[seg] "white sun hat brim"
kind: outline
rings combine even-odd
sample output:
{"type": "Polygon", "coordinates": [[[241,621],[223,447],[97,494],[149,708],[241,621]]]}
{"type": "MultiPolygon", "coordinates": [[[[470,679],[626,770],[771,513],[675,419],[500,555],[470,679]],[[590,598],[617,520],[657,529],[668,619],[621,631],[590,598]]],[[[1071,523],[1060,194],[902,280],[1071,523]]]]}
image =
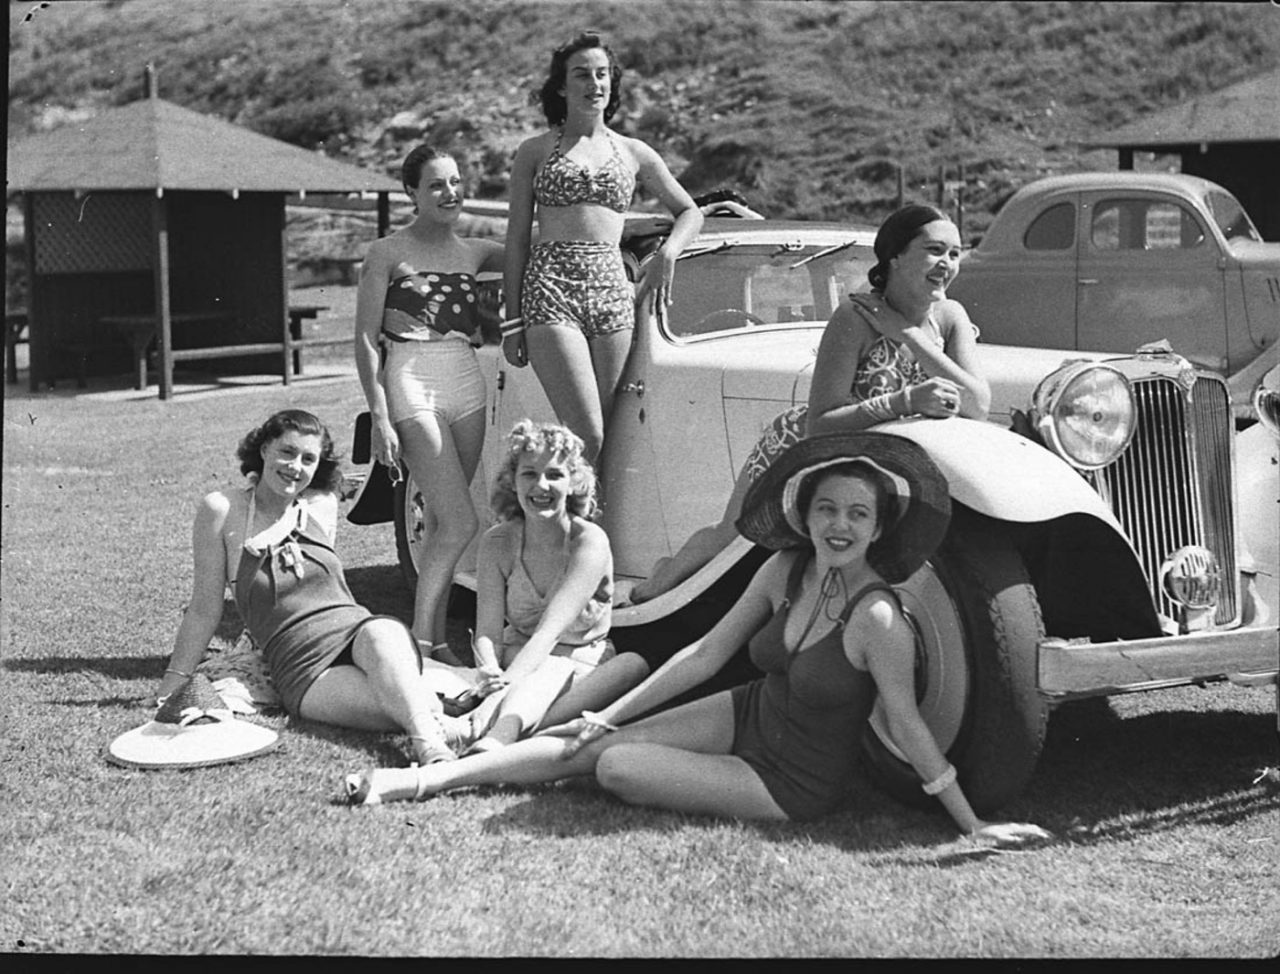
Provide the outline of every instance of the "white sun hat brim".
{"type": "Polygon", "coordinates": [[[272,729],[232,717],[185,725],[152,721],[118,736],[106,746],[105,755],[107,760],[122,767],[142,769],[182,769],[210,766],[244,760],[271,752],[279,746],[279,735],[272,729]]]}

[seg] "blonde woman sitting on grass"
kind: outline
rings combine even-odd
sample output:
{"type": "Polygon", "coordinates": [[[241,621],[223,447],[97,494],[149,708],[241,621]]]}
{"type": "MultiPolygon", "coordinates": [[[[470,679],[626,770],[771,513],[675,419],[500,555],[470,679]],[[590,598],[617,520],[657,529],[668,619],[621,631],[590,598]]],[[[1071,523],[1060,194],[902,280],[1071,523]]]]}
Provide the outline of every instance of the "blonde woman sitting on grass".
{"type": "Polygon", "coordinates": [[[505,462],[496,477],[490,504],[501,519],[482,536],[478,556],[477,626],[473,649],[480,678],[477,691],[487,699],[472,713],[473,728],[484,735],[471,746],[472,751],[490,750],[511,743],[536,728],[555,704],[549,719],[561,722],[614,700],[646,677],[649,668],[638,654],[616,655],[608,636],[612,616],[613,560],[607,534],[590,519],[595,509],[596,477],[583,454],[583,441],[566,427],[524,420],[511,431],[505,462]]]}

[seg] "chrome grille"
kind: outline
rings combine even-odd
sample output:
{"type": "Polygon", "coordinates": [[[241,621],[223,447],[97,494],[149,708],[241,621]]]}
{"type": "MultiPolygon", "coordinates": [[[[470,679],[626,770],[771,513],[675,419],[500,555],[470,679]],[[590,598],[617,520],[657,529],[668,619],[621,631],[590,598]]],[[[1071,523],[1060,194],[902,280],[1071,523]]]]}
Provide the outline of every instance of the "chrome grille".
{"type": "Polygon", "coordinates": [[[1225,627],[1236,623],[1239,610],[1239,578],[1235,556],[1232,439],[1233,419],[1226,384],[1213,376],[1198,376],[1189,397],[1177,379],[1166,377],[1141,378],[1132,382],[1136,406],[1136,432],[1128,449],[1114,464],[1091,475],[1095,487],[1110,506],[1138,553],[1159,613],[1176,618],[1175,606],[1159,585],[1159,569],[1165,558],[1184,545],[1200,545],[1215,553],[1222,570],[1223,591],[1214,622],[1225,627]]]}

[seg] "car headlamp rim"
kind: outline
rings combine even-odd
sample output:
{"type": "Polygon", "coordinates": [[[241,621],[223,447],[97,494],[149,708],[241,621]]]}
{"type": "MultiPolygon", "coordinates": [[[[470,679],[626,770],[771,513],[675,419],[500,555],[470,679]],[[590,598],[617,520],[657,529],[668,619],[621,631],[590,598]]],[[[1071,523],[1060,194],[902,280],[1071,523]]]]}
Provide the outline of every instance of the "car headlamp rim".
{"type": "Polygon", "coordinates": [[[1036,425],[1044,444],[1074,467],[1084,471],[1097,470],[1115,461],[1126,449],[1134,434],[1135,403],[1131,383],[1121,371],[1103,363],[1083,361],[1065,364],[1043,379],[1033,393],[1033,408],[1037,418],[1036,425]],[[1073,437],[1063,432],[1068,418],[1080,415],[1080,410],[1070,407],[1086,398],[1082,386],[1087,383],[1096,383],[1103,378],[1112,385],[1108,391],[1122,390],[1123,396],[1118,407],[1098,419],[1095,429],[1100,430],[1107,421],[1115,430],[1094,440],[1092,453],[1071,444],[1073,437]]]}
{"type": "Polygon", "coordinates": [[[1276,438],[1280,440],[1280,365],[1265,375],[1258,383],[1251,397],[1252,408],[1260,423],[1276,438]]]}

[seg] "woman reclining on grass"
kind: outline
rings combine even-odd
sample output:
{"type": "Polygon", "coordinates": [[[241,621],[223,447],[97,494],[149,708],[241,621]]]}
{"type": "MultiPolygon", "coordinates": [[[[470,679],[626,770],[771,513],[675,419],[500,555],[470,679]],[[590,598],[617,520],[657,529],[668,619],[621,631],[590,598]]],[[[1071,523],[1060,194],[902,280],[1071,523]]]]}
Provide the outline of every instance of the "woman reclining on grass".
{"type": "Polygon", "coordinates": [[[193,588],[158,695],[165,697],[194,674],[221,618],[226,587],[231,587],[238,610],[256,645],[260,647],[288,714],[328,724],[373,731],[403,731],[411,739],[415,759],[423,764],[454,759],[439,699],[425,679],[418,644],[401,620],[373,614],[354,600],[333,547],[340,475],[330,432],[313,413],[292,409],[276,413],[244,437],[237,451],[241,471],[250,479],[246,488],[213,491],[198,505],[192,533],[194,561],[193,588]]]}

